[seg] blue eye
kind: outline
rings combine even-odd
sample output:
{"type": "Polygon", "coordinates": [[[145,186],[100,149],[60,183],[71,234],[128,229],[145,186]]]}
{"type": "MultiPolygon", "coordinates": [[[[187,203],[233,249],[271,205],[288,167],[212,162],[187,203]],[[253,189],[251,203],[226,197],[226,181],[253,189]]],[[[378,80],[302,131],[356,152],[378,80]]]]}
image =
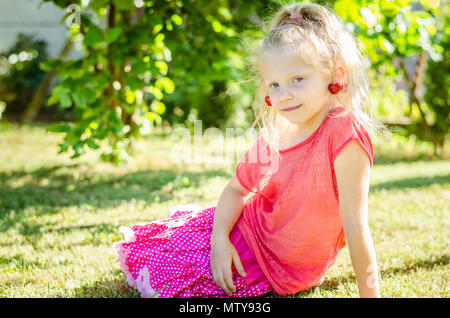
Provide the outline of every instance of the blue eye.
{"type": "MultiPolygon", "coordinates": [[[[295,80],[300,79],[302,80],[298,82],[300,82],[304,79],[301,77],[295,77],[294,83],[295,81],[295,80]]],[[[273,83],[269,84],[270,89],[272,86],[272,85],[276,85],[274,84],[279,85],[276,83],[273,83]]]]}

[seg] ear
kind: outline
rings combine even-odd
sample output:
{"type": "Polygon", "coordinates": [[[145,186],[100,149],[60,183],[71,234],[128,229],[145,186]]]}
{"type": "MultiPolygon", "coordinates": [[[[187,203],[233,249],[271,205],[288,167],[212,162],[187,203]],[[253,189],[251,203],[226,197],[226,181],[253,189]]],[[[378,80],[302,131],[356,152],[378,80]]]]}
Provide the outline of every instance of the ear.
{"type": "MultiPolygon", "coordinates": [[[[335,70],[334,77],[335,81],[333,82],[342,84],[346,83],[348,84],[347,80],[346,79],[346,74],[344,66],[338,65],[335,70]]],[[[344,88],[343,92],[347,92],[348,91],[348,87],[346,88],[344,88]]]]}
{"type": "Polygon", "coordinates": [[[338,65],[335,70],[334,76],[335,82],[336,83],[343,83],[345,79],[345,70],[343,66],[339,65],[338,65]]]}

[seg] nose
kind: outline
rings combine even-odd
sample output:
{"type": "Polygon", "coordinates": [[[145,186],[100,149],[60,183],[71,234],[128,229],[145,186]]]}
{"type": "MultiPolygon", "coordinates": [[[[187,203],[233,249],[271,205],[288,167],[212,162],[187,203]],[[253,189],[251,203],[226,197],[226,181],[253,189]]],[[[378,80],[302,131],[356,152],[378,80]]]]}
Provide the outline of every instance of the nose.
{"type": "Polygon", "coordinates": [[[289,88],[285,88],[280,91],[279,99],[280,103],[284,103],[289,101],[293,99],[294,97],[294,96],[289,88]]]}

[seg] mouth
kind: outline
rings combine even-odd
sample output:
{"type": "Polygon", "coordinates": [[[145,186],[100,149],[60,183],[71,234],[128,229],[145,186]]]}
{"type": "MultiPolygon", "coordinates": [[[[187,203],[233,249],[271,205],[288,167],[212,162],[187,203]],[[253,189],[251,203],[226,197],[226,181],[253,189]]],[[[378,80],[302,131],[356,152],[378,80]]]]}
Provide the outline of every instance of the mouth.
{"type": "Polygon", "coordinates": [[[299,106],[295,106],[290,108],[282,109],[283,111],[288,112],[293,111],[301,107],[303,105],[297,105],[299,106]]]}

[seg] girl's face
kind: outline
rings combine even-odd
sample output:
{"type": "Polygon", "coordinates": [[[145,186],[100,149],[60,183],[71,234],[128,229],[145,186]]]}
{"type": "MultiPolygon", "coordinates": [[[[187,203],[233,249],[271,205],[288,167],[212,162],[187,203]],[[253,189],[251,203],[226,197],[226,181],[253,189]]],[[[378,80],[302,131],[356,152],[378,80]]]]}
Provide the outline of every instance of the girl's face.
{"type": "MultiPolygon", "coordinates": [[[[270,98],[271,103],[277,112],[291,123],[303,128],[310,128],[321,122],[324,117],[328,114],[330,103],[330,95],[328,88],[330,81],[322,72],[310,65],[302,63],[300,58],[290,50],[280,48],[267,51],[261,57],[260,71],[262,76],[263,84],[270,98]]],[[[314,54],[311,54],[311,58],[314,59],[314,54]]]]}

